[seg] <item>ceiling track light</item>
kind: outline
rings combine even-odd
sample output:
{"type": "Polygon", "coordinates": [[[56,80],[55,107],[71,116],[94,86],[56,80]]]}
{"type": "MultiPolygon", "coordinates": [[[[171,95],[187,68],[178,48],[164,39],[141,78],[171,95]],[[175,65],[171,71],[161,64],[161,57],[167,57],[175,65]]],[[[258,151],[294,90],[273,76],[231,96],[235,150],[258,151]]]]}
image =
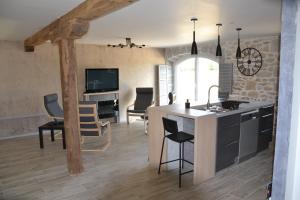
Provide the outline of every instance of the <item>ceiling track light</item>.
{"type": "Polygon", "coordinates": [[[236,30],[238,33],[238,46],[236,52],[236,57],[237,59],[241,58],[241,54],[240,41],[240,31],[243,29],[241,28],[236,28],[236,30]]]}
{"type": "Polygon", "coordinates": [[[215,25],[218,27],[218,42],[216,50],[216,55],[217,57],[221,57],[222,55],[222,51],[220,43],[220,28],[222,25],[223,24],[219,23],[215,25]]]}
{"type": "Polygon", "coordinates": [[[117,47],[122,48],[126,47],[133,48],[142,48],[147,46],[143,44],[142,45],[138,45],[134,43],[131,42],[131,38],[125,38],[126,42],[126,44],[122,44],[122,43],[115,45],[108,44],[108,45],[106,46],[115,48],[117,47]]]}
{"type": "Polygon", "coordinates": [[[195,22],[199,19],[195,18],[191,18],[191,22],[192,21],[194,25],[193,34],[193,40],[191,50],[191,55],[197,55],[198,53],[197,45],[195,39],[195,22]]]}

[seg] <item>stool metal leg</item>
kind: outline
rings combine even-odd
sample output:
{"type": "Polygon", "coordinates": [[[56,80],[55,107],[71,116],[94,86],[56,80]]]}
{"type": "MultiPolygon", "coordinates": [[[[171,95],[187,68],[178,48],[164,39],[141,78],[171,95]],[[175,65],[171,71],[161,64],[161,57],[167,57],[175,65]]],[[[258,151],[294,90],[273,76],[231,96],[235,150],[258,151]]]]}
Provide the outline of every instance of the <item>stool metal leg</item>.
{"type": "Polygon", "coordinates": [[[66,149],[66,142],[65,135],[65,131],[66,130],[62,129],[62,133],[63,141],[62,140],[63,144],[63,149],[66,149]]]}
{"type": "Polygon", "coordinates": [[[182,144],[182,168],[184,168],[184,161],[185,163],[184,158],[184,141],[182,144]]]}
{"type": "Polygon", "coordinates": [[[43,137],[43,131],[40,127],[39,129],[39,134],[40,148],[43,149],[44,148],[43,137]]]}
{"type": "Polygon", "coordinates": [[[55,130],[51,129],[51,140],[52,142],[55,141],[54,135],[54,131],[55,130]]]}
{"type": "Polygon", "coordinates": [[[179,188],[181,188],[181,165],[182,167],[181,163],[182,165],[182,160],[181,156],[182,154],[181,147],[181,143],[179,143],[179,188]]]}
{"type": "Polygon", "coordinates": [[[160,161],[159,165],[158,174],[160,174],[160,170],[161,166],[163,153],[164,146],[165,136],[163,139],[161,152],[160,161]]]}

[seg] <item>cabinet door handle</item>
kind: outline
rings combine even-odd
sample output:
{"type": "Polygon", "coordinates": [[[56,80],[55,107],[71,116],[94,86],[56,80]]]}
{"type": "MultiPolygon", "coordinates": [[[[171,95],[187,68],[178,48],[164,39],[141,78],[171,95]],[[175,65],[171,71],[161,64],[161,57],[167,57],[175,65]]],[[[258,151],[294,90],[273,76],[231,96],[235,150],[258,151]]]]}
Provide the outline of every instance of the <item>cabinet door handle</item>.
{"type": "Polygon", "coordinates": [[[260,109],[265,109],[273,107],[273,105],[269,105],[271,106],[265,106],[260,109]]]}
{"type": "Polygon", "coordinates": [[[234,141],[233,141],[227,144],[226,147],[227,147],[233,144],[238,143],[238,141],[236,140],[234,141]]]}
{"type": "Polygon", "coordinates": [[[263,118],[265,118],[273,115],[273,113],[272,113],[270,114],[269,114],[261,116],[263,118]]]}

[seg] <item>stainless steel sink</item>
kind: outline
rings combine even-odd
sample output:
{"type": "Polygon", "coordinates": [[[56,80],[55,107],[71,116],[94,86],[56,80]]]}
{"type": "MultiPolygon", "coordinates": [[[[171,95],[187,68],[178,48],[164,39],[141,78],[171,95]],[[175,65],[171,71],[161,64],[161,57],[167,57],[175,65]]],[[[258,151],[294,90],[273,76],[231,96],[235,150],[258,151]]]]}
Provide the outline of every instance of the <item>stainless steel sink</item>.
{"type": "Polygon", "coordinates": [[[220,102],[222,107],[222,108],[231,110],[235,110],[239,108],[239,105],[242,103],[248,103],[250,102],[242,101],[228,100],[229,101],[224,101],[220,102]]]}
{"type": "Polygon", "coordinates": [[[216,112],[214,113],[227,112],[233,110],[235,110],[239,109],[239,105],[242,103],[248,103],[250,102],[243,101],[239,101],[227,100],[229,101],[224,101],[216,103],[211,104],[211,105],[208,109],[206,105],[194,106],[191,108],[205,111],[216,112]]]}
{"type": "Polygon", "coordinates": [[[224,112],[230,111],[227,109],[225,109],[220,106],[211,106],[208,110],[206,106],[193,106],[195,107],[191,107],[194,109],[213,112],[217,113],[224,112]]]}

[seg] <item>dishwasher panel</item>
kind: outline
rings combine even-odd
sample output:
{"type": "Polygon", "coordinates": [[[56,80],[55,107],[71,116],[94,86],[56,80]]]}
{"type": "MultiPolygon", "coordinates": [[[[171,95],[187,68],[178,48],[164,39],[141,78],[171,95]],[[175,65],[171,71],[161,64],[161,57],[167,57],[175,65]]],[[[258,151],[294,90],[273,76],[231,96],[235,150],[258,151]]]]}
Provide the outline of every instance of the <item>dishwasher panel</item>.
{"type": "Polygon", "coordinates": [[[259,126],[259,113],[257,109],[253,111],[241,114],[240,136],[239,149],[239,162],[245,161],[246,160],[255,155],[257,150],[257,145],[259,126]]]}

